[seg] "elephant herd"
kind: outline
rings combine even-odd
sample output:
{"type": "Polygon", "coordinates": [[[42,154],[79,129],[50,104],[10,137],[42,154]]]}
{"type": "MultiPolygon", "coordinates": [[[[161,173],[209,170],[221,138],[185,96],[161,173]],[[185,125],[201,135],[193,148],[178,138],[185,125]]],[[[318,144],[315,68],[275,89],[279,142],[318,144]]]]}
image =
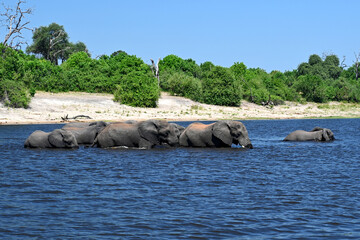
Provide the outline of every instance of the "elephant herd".
{"type": "MultiPolygon", "coordinates": [[[[145,121],[135,121],[113,122],[108,123],[100,121],[89,123],[76,122],[66,124],[60,129],[56,129],[51,132],[35,131],[26,139],[24,147],[35,148],[77,148],[81,145],[104,148],[120,147],[139,148],[149,149],[156,146],[183,147],[230,147],[234,144],[239,145],[245,148],[254,148],[249,138],[247,130],[243,123],[236,121],[224,120],[209,124],[205,124],[198,122],[194,122],[185,128],[175,123],[170,123],[164,120],[147,120],[145,121]]],[[[283,141],[329,141],[334,140],[334,135],[330,129],[316,127],[310,131],[297,130],[289,134],[283,141]]]]}

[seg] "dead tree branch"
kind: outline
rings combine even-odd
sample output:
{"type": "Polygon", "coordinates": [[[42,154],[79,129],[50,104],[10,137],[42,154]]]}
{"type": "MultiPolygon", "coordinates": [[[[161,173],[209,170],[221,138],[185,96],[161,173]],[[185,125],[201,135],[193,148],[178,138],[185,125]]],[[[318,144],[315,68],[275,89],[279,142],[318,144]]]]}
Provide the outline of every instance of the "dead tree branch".
{"type": "Polygon", "coordinates": [[[348,66],[345,64],[346,56],[343,56],[343,60],[341,62],[340,66],[343,70],[344,69],[348,66]]]}
{"type": "Polygon", "coordinates": [[[55,46],[63,42],[64,40],[64,36],[66,35],[65,31],[61,30],[59,30],[52,33],[49,39],[49,46],[48,59],[49,59],[57,65],[57,58],[56,56],[61,53],[66,51],[66,50],[70,49],[70,47],[66,47],[62,49],[60,49],[56,51],[54,50],[55,46]]]}
{"type": "Polygon", "coordinates": [[[150,59],[152,63],[151,69],[155,77],[157,78],[158,82],[158,86],[160,87],[159,71],[159,66],[160,58],[159,58],[156,65],[155,64],[154,60],[152,59],[150,59]]]}
{"type": "Polygon", "coordinates": [[[21,4],[25,3],[25,1],[19,0],[18,0],[17,5],[15,10],[9,7],[6,7],[3,3],[3,6],[5,10],[5,12],[0,14],[1,17],[6,18],[2,21],[6,22],[3,25],[7,27],[8,31],[3,42],[3,44],[12,48],[16,48],[20,47],[20,45],[25,43],[27,42],[17,42],[15,45],[15,39],[19,38],[23,39],[21,31],[24,29],[33,31],[33,29],[27,26],[30,22],[31,21],[24,22],[25,15],[28,14],[32,14],[32,10],[33,9],[29,8],[25,10],[20,9],[22,8],[21,4]]]}
{"type": "Polygon", "coordinates": [[[64,121],[68,121],[72,119],[77,120],[75,119],[81,118],[92,119],[92,118],[86,115],[78,115],[70,118],[69,116],[68,118],[68,114],[65,116],[60,118],[64,121]]]}
{"type": "Polygon", "coordinates": [[[356,80],[358,80],[360,72],[360,65],[359,61],[360,57],[360,51],[359,53],[355,54],[357,53],[354,53],[355,57],[354,66],[355,68],[354,69],[356,80]]]}

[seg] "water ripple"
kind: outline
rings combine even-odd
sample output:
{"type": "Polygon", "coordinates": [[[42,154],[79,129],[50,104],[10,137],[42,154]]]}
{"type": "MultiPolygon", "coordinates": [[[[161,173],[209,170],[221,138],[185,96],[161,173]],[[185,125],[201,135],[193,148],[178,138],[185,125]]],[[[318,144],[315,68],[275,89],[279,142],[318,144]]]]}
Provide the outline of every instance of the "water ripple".
{"type": "Polygon", "coordinates": [[[350,239],[360,238],[358,223],[360,216],[360,164],[358,160],[360,119],[344,119],[338,120],[244,121],[255,148],[250,150],[242,149],[206,149],[188,148],[143,150],[135,149],[113,149],[81,148],[77,150],[32,150],[23,148],[23,142],[30,133],[37,129],[49,131],[62,125],[4,126],[0,126],[0,144],[2,148],[2,163],[0,167],[0,208],[2,212],[0,219],[0,236],[4,239],[78,239],[240,239],[317,239],[321,238],[350,239]],[[333,130],[338,140],[330,143],[291,143],[280,141],[293,129],[308,129],[314,126],[325,126],[333,130]],[[347,126],[355,130],[350,134],[347,126]]]}

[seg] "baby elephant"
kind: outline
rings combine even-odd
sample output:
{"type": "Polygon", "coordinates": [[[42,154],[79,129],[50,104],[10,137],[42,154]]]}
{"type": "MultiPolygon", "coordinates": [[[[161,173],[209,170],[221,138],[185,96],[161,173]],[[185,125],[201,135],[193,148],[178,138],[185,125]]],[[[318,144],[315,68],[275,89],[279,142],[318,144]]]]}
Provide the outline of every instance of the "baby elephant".
{"type": "Polygon", "coordinates": [[[24,147],[35,148],[78,148],[79,146],[73,133],[70,132],[63,129],[55,129],[54,131],[50,132],[45,132],[38,130],[34,132],[27,138],[25,142],[24,147]]]}
{"type": "Polygon", "coordinates": [[[289,134],[289,135],[285,137],[284,141],[330,141],[335,140],[333,132],[329,129],[325,128],[315,127],[315,128],[308,132],[308,131],[301,130],[297,130],[289,134]]]}
{"type": "Polygon", "coordinates": [[[51,132],[44,132],[40,130],[38,130],[32,133],[26,140],[24,146],[25,148],[29,147],[30,148],[78,148],[78,144],[75,137],[71,132],[61,129],[56,129],[51,132]]]}

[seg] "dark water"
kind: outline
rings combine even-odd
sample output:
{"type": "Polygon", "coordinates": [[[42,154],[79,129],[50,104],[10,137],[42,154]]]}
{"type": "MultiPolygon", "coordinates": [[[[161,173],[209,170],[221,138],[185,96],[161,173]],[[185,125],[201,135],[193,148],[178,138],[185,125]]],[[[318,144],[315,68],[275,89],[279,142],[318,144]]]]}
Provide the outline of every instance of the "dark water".
{"type": "MultiPolygon", "coordinates": [[[[255,149],[194,149],[188,148],[141,150],[81,148],[77,150],[38,150],[24,149],[23,144],[28,135],[38,129],[50,131],[62,125],[0,126],[1,163],[0,168],[0,239],[270,239],[360,239],[360,172],[359,141],[360,119],[344,119],[340,120],[292,120],[244,121],[255,149]],[[311,130],[315,125],[332,129],[337,140],[330,143],[317,143],[313,142],[297,143],[280,141],[290,132],[297,129],[311,130]]],[[[190,123],[179,123],[185,126],[190,123]]]]}

